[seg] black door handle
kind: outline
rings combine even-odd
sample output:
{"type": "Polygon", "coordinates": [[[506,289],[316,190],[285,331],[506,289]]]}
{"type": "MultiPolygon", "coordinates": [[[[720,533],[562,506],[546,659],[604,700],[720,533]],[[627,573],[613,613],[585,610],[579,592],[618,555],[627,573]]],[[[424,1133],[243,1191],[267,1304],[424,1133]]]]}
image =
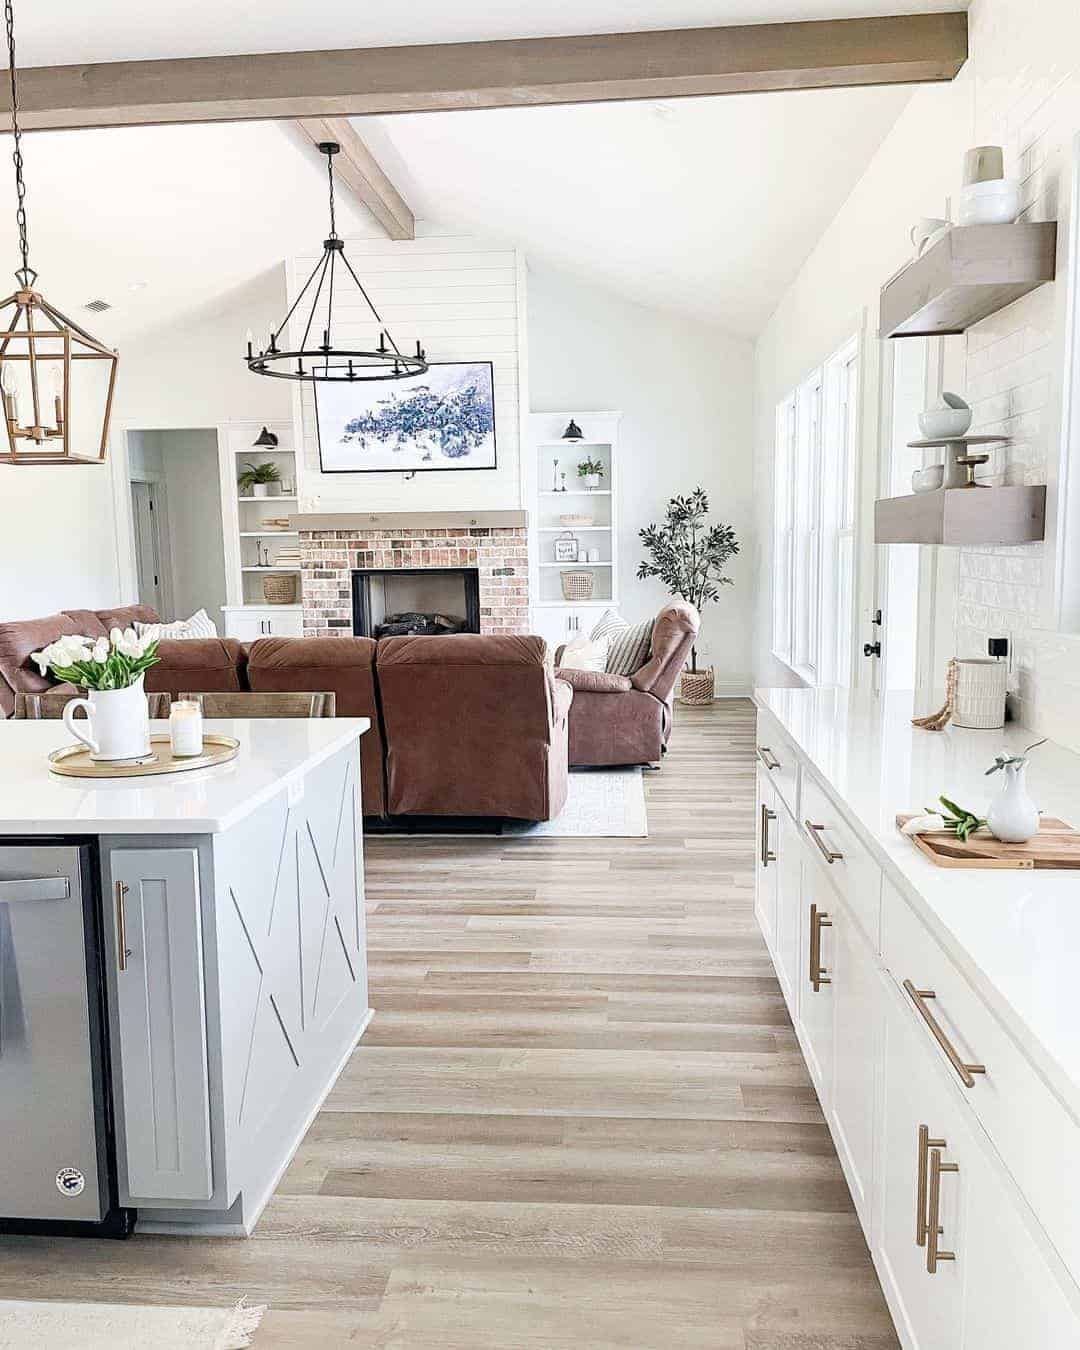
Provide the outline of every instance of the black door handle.
{"type": "Polygon", "coordinates": [[[877,642],[864,644],[863,649],[863,653],[865,657],[876,657],[880,658],[881,654],[881,645],[880,641],[875,641],[877,642]]]}

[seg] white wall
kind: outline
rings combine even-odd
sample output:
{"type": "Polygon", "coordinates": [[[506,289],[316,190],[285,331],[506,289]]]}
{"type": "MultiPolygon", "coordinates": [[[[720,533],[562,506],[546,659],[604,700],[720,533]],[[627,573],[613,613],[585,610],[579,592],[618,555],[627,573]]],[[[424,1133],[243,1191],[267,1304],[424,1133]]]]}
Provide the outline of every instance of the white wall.
{"type": "Polygon", "coordinates": [[[225,564],[216,431],[210,430],[163,432],[157,437],[161,448],[168,509],[174,615],[168,617],[185,618],[204,607],[213,621],[220,625],[220,609],[226,602],[225,564]]]}
{"type": "MultiPolygon", "coordinates": [[[[524,380],[524,270],[517,252],[503,244],[453,234],[419,221],[414,241],[392,241],[380,236],[350,236],[346,241],[347,255],[402,352],[413,350],[419,338],[430,361],[492,360],[494,380],[497,468],[489,471],[426,471],[407,481],[401,473],[321,473],[311,385],[302,386],[302,423],[301,510],[518,508],[521,504],[519,453],[520,425],[520,386],[524,380]]],[[[378,340],[378,329],[351,282],[342,282],[339,269],[335,300],[335,339],[370,349],[378,340]]],[[[315,256],[290,260],[290,294],[295,295],[315,266],[315,256]]]]}
{"type": "Polygon", "coordinates": [[[752,345],[713,327],[631,303],[556,271],[530,268],[528,290],[529,375],[531,410],[585,412],[591,409],[620,410],[620,609],[629,619],[651,617],[668,597],[658,581],[639,582],[635,575],[642,553],[638,530],[661,517],[669,497],[701,484],[709,492],[714,519],[734,524],[742,549],[730,569],[735,582],[705,614],[699,654],[716,666],[718,692],[745,692],[750,686],[754,569],[752,489],[752,345]]]}
{"type": "MultiPolygon", "coordinates": [[[[966,393],[975,408],[975,429],[1008,433],[1013,443],[990,464],[999,481],[1048,482],[1052,514],[1046,543],[1016,549],[942,551],[937,605],[950,645],[935,655],[984,653],[987,635],[1012,638],[1014,707],[1024,723],[1080,746],[1080,639],[1053,632],[1056,612],[1054,579],[1056,491],[1061,428],[1072,138],[1080,129],[1080,7],[1070,0],[975,0],[970,11],[971,57],[954,84],[920,87],[784,297],[757,343],[755,448],[760,575],[770,578],[773,414],[776,400],[862,319],[868,337],[862,424],[860,620],[871,606],[873,549],[870,539],[877,460],[880,345],[875,339],[879,287],[910,254],[906,232],[918,215],[941,216],[946,197],[959,191],[963,149],[972,144],[1001,143],[1006,151],[1006,171],[1024,180],[1024,220],[1060,219],[1058,279],[972,329],[964,339],[950,340],[946,385],[966,393]]],[[[755,626],[755,675],[761,685],[793,681],[769,655],[771,586],[760,589],[755,626]]]]}

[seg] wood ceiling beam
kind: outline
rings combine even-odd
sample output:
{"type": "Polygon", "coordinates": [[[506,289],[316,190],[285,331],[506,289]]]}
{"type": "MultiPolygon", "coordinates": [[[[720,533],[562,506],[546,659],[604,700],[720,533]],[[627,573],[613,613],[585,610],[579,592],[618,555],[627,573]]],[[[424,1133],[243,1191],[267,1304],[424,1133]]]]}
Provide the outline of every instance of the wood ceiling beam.
{"type": "MultiPolygon", "coordinates": [[[[311,118],[708,95],[813,88],[943,81],[954,77],[967,56],[967,14],[960,12],[383,48],[249,55],[25,68],[19,78],[21,118],[27,130],[287,118],[311,118]]],[[[3,113],[0,128],[10,125],[10,113],[3,113]]]]}
{"type": "Polygon", "coordinates": [[[342,147],[334,162],[335,178],[346,185],[371,213],[392,240],[412,240],[415,236],[415,223],[413,213],[350,122],[344,118],[304,118],[296,120],[299,130],[316,146],[321,142],[335,141],[342,147]]]}

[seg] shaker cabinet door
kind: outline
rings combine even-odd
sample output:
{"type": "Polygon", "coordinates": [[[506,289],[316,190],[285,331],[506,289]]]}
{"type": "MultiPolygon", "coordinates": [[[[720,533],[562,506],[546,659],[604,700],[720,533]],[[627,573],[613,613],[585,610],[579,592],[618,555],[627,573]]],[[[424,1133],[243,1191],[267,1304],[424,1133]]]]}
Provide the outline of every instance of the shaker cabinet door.
{"type": "Polygon", "coordinates": [[[198,860],[195,847],[113,849],[107,857],[106,930],[114,1010],[113,1067],[119,1111],[118,1131],[122,1178],[132,1202],[159,1199],[209,1199],[212,1193],[208,1081],[198,860]]]}
{"type": "Polygon", "coordinates": [[[800,831],[780,800],[773,828],[777,856],[775,941],[773,950],[778,977],[792,1017],[796,1016],[802,913],[802,862],[804,848],[800,831]]]}
{"type": "Polygon", "coordinates": [[[765,771],[759,766],[756,773],[757,793],[756,805],[755,882],[755,913],[761,931],[771,952],[776,952],[775,931],[779,869],[777,812],[773,787],[765,771]]]}
{"type": "Polygon", "coordinates": [[[863,1228],[869,1238],[872,1231],[873,1187],[879,1055],[881,1046],[882,977],[874,954],[848,909],[837,906],[833,914],[834,985],[833,1076],[828,1120],[863,1228]]]}
{"type": "Polygon", "coordinates": [[[836,937],[834,926],[838,904],[835,894],[821,874],[821,867],[808,859],[803,859],[800,916],[800,967],[797,978],[798,1000],[798,1022],[805,1058],[822,1108],[827,1114],[830,1106],[833,1054],[836,937]]]}

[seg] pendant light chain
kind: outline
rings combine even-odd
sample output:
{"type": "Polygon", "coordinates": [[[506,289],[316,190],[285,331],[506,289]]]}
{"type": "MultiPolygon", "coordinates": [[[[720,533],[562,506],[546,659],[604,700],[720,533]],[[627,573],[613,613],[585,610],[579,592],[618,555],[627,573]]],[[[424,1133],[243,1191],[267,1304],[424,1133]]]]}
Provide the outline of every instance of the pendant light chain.
{"type": "MultiPolygon", "coordinates": [[[[335,199],[333,165],[333,156],[328,153],[327,158],[329,193],[329,206],[330,228],[329,237],[337,239],[335,212],[335,199]]],[[[11,0],[4,0],[10,5],[11,0]]]]}
{"type": "Polygon", "coordinates": [[[23,286],[29,286],[37,275],[29,265],[28,231],[25,204],[26,189],[23,173],[23,160],[21,148],[21,130],[18,118],[18,101],[13,6],[12,0],[4,0],[4,10],[9,62],[13,148],[17,202],[16,220],[19,234],[19,244],[22,266],[17,276],[23,286]]]}

